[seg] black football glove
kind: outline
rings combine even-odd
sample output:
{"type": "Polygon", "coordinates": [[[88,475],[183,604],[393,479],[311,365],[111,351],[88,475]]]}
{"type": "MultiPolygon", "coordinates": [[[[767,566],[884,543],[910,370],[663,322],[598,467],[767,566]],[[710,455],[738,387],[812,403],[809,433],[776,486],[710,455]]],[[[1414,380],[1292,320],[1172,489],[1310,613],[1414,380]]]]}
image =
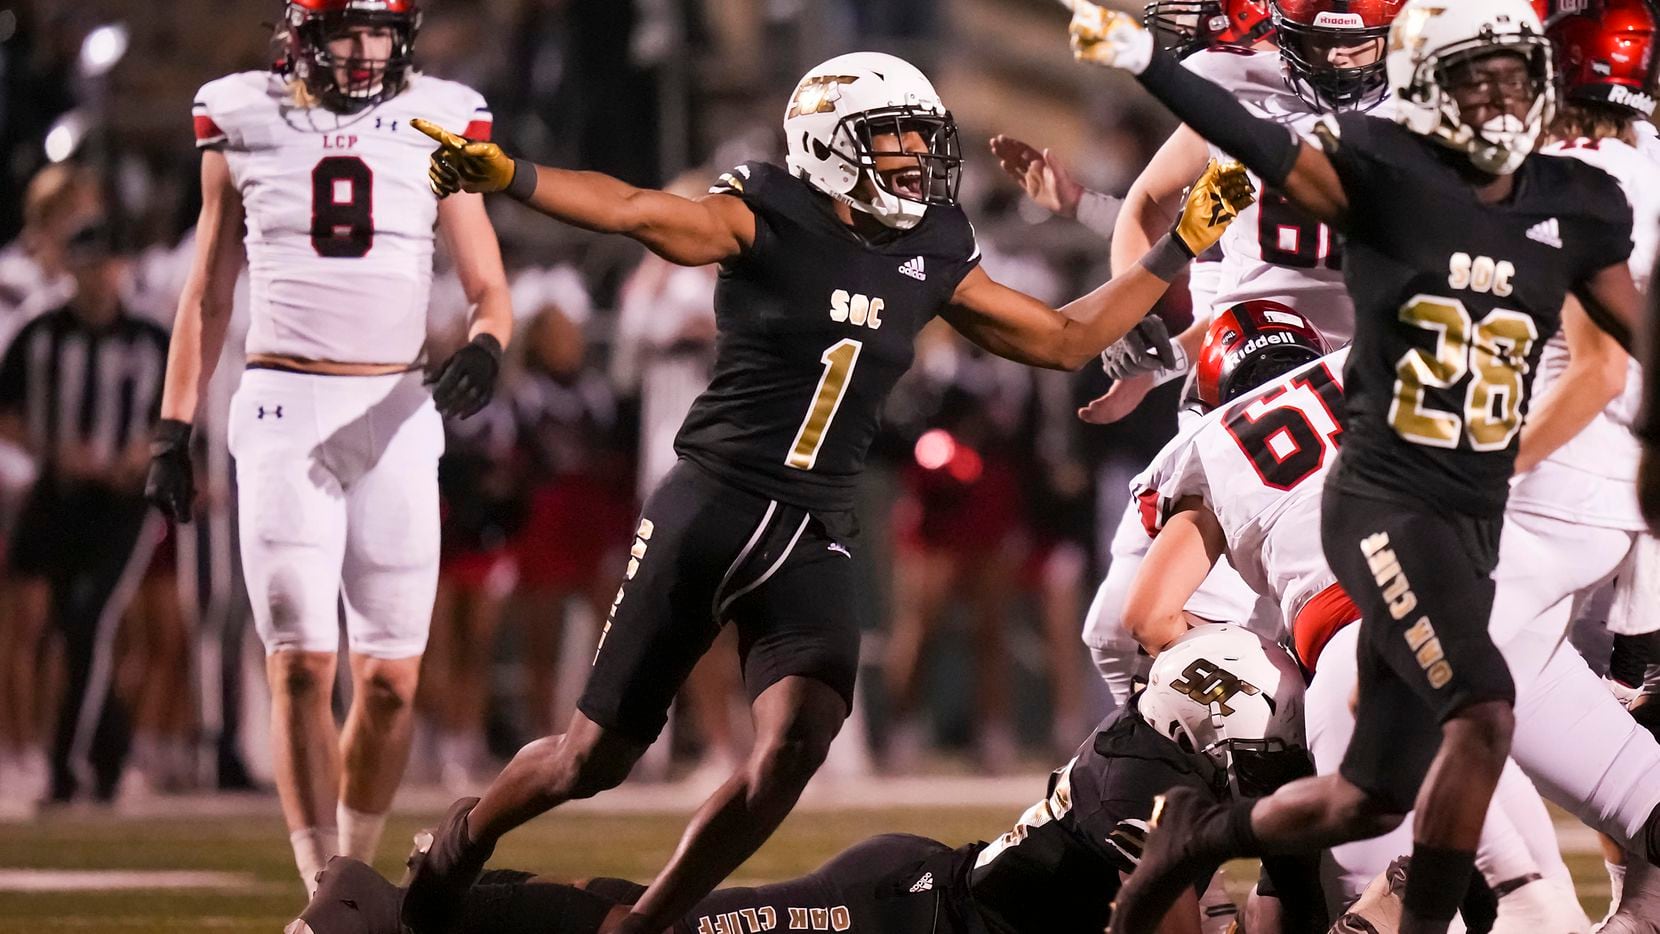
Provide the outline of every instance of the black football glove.
{"type": "Polygon", "coordinates": [[[481,333],[450,357],[437,371],[427,378],[426,384],[433,386],[433,399],[439,413],[445,417],[458,416],[466,419],[481,409],[491,400],[499,373],[503,351],[501,344],[492,334],[481,333]]]}
{"type": "Polygon", "coordinates": [[[174,419],[162,419],[158,424],[151,445],[151,460],[144,491],[145,498],[167,516],[177,522],[186,523],[191,522],[195,490],[190,444],[192,428],[190,423],[174,419]]]}

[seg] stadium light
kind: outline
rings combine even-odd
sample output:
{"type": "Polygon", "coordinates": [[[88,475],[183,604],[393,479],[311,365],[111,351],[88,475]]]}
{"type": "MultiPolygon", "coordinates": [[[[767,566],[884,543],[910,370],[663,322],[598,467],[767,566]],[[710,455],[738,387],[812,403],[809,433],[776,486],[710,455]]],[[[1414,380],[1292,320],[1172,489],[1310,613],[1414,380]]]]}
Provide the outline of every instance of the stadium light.
{"type": "Polygon", "coordinates": [[[89,123],[82,111],[76,110],[65,114],[57,120],[46,135],[44,142],[45,155],[52,163],[61,163],[74,155],[87,135],[89,123]]]}
{"type": "Polygon", "coordinates": [[[129,32],[125,25],[120,23],[112,23],[97,27],[88,33],[81,46],[79,58],[79,69],[82,77],[93,78],[102,77],[123,58],[129,47],[129,32]]]}

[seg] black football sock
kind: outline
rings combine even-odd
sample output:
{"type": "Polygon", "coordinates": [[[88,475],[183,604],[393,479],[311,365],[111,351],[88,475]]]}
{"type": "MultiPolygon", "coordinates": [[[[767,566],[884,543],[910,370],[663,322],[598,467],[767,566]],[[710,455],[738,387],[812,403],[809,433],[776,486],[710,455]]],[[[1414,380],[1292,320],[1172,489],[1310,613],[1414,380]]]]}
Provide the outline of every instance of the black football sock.
{"type": "Polygon", "coordinates": [[[1261,845],[1251,825],[1251,813],[1258,799],[1242,798],[1210,808],[1201,818],[1194,829],[1191,845],[1193,854],[1222,860],[1261,855],[1261,845]]]}
{"type": "Polygon", "coordinates": [[[1475,852],[1415,844],[1412,852],[1403,899],[1405,920],[1441,925],[1440,931],[1454,918],[1469,889],[1469,878],[1474,869],[1475,852]]]}
{"type": "Polygon", "coordinates": [[[568,885],[543,882],[515,882],[507,884],[476,884],[469,889],[457,918],[450,930],[452,934],[596,934],[615,902],[568,885]]]}

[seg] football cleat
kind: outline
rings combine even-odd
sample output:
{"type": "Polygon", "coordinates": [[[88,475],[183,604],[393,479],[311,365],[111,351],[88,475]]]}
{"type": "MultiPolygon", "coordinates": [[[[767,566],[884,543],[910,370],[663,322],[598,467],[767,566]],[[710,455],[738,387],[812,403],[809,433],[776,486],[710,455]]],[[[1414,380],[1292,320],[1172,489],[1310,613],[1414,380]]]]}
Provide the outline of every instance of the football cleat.
{"type": "Polygon", "coordinates": [[[1144,934],[1157,930],[1166,914],[1185,888],[1192,887],[1199,876],[1214,861],[1194,852],[1191,846],[1195,829],[1207,814],[1219,807],[1195,788],[1178,787],[1156,798],[1148,836],[1135,871],[1126,879],[1113,904],[1109,929],[1110,934],[1144,934]]]}
{"type": "Polygon", "coordinates": [[[467,796],[454,802],[436,827],[419,832],[415,837],[415,845],[408,860],[403,886],[407,891],[403,901],[402,918],[408,930],[417,934],[438,934],[447,930],[467,891],[479,877],[494,848],[468,840],[467,818],[480,799],[467,796]]]}
{"type": "Polygon", "coordinates": [[[319,884],[315,894],[300,916],[284,928],[284,934],[408,934],[400,918],[403,892],[368,865],[355,859],[336,855],[316,877],[319,884]]]}

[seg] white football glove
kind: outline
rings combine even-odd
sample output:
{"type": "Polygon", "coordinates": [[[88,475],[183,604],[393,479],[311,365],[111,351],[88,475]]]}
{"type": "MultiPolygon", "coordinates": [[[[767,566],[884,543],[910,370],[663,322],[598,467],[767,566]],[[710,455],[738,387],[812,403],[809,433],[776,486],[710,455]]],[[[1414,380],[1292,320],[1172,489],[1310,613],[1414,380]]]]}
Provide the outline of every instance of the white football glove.
{"type": "Polygon", "coordinates": [[[1069,30],[1072,51],[1077,61],[1124,70],[1138,76],[1148,67],[1155,49],[1154,37],[1137,18],[1129,14],[1104,8],[1086,0],[1067,0],[1073,12],[1069,30]]]}
{"type": "Polygon", "coordinates": [[[1132,330],[1102,353],[1102,365],[1106,374],[1115,381],[1141,374],[1163,371],[1186,371],[1188,362],[1186,354],[1181,345],[1172,341],[1163,319],[1156,315],[1147,315],[1132,330]]]}

